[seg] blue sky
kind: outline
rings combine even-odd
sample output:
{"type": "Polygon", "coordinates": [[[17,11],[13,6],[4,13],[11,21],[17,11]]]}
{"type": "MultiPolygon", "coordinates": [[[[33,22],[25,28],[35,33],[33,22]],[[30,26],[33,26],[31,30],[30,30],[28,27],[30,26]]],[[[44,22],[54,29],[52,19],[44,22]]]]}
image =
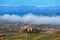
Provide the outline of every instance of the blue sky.
{"type": "Polygon", "coordinates": [[[19,5],[17,4],[27,5],[25,4],[30,5],[53,5],[51,4],[55,5],[60,4],[60,0],[0,0],[0,4],[16,4],[19,5]]]}
{"type": "MultiPolygon", "coordinates": [[[[47,10],[49,10],[49,12],[52,12],[53,13],[53,11],[57,11],[60,12],[59,9],[60,9],[60,0],[0,0],[0,14],[9,13],[9,14],[12,14],[12,13],[14,14],[15,11],[15,14],[17,14],[16,12],[18,12],[18,15],[21,15],[21,13],[25,14],[25,13],[30,13],[31,12],[31,13],[35,13],[36,15],[40,14],[39,12],[44,12],[44,11],[41,11],[42,9],[44,10],[45,8],[46,12],[47,12],[47,10]],[[20,6],[33,6],[33,7],[28,7],[25,9],[25,7],[23,7],[22,8],[20,6]],[[58,7],[56,7],[57,5],[58,7]],[[51,9],[49,9],[50,7],[51,9]],[[26,10],[28,10],[27,12],[26,10]],[[37,12],[38,14],[36,14],[37,12]],[[43,7],[46,7],[46,8],[43,7]],[[9,12],[12,12],[12,13],[9,12]],[[22,12],[25,12],[25,13],[22,12]],[[8,10],[10,10],[8,11],[8,10]],[[19,12],[21,12],[19,13],[19,12]],[[40,8],[41,7],[41,8],[40,8]],[[53,8],[54,7],[54,8],[53,8]],[[30,8],[30,9],[29,8],[30,8]],[[20,11],[19,11],[20,10],[20,11]],[[32,10],[32,11],[31,11],[32,10]],[[40,10],[40,11],[39,11],[40,10]]],[[[48,15],[49,15],[49,14],[48,15]]]]}
{"type": "Polygon", "coordinates": [[[16,22],[23,22],[28,23],[28,22],[32,23],[43,24],[51,24],[49,23],[56,24],[54,23],[59,24],[60,24],[60,0],[0,0],[0,22],[3,21],[16,22]],[[47,19],[48,19],[48,20],[47,21],[47,19]]]}

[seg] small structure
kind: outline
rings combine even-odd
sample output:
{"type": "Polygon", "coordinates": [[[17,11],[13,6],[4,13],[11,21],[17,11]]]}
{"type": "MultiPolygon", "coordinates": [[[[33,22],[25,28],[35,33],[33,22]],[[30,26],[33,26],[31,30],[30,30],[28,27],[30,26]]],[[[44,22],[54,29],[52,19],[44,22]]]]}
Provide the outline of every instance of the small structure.
{"type": "Polygon", "coordinates": [[[55,31],[55,29],[53,28],[51,28],[47,30],[47,33],[54,33],[55,31]]]}
{"type": "Polygon", "coordinates": [[[21,27],[20,28],[20,32],[21,32],[27,29],[27,31],[32,31],[32,27],[28,25],[26,25],[21,27]]]}

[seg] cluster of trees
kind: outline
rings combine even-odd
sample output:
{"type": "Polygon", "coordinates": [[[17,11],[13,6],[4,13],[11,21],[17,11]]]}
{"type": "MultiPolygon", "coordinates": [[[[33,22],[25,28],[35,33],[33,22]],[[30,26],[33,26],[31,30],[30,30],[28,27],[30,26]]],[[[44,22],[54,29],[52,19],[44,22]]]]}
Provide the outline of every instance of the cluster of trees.
{"type": "Polygon", "coordinates": [[[33,28],[31,28],[33,29],[28,31],[28,29],[26,29],[22,32],[31,33],[40,33],[41,31],[41,29],[33,28]]]}

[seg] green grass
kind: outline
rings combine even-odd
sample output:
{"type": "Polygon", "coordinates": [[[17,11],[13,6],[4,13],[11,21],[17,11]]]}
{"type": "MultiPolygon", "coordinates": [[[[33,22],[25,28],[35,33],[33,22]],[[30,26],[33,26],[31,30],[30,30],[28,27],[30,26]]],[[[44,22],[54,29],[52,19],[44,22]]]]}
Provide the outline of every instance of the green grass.
{"type": "Polygon", "coordinates": [[[6,40],[60,40],[60,34],[46,34],[34,33],[19,33],[15,34],[11,35],[13,34],[11,34],[7,36],[6,40]]]}

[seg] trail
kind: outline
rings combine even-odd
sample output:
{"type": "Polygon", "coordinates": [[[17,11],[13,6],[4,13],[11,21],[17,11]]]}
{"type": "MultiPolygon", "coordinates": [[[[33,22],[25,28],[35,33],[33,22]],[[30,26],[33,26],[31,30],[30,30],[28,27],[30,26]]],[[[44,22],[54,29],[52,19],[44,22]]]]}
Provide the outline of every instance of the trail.
{"type": "Polygon", "coordinates": [[[32,40],[36,40],[45,35],[38,35],[40,36],[35,36],[37,37],[32,40]]]}

